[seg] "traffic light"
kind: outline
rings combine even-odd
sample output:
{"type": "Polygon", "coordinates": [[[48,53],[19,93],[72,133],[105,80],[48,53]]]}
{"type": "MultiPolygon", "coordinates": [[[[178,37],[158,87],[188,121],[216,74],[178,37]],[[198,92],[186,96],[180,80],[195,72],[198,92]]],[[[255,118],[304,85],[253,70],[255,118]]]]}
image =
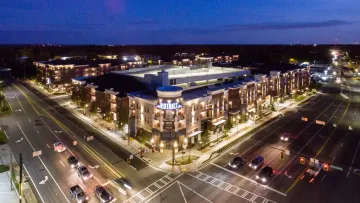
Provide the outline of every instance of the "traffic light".
{"type": "Polygon", "coordinates": [[[301,164],[305,164],[305,158],[304,157],[300,157],[300,162],[301,164]]]}
{"type": "Polygon", "coordinates": [[[285,152],[281,151],[281,159],[284,160],[284,153],[285,152]]]}
{"type": "Polygon", "coordinates": [[[329,169],[329,165],[326,163],[323,164],[323,169],[324,171],[328,171],[329,169]]]}

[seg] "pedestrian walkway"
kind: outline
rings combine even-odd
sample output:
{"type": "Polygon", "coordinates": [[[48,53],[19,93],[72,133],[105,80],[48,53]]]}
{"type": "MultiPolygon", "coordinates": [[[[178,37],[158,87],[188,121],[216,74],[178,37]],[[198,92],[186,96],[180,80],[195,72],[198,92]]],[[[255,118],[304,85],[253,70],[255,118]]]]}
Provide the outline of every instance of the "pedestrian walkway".
{"type": "MultiPolygon", "coordinates": [[[[6,172],[0,173],[0,194],[3,202],[10,203],[20,202],[19,201],[19,194],[17,190],[16,190],[13,182],[12,181],[12,186],[11,188],[10,181],[11,177],[10,170],[6,172]]],[[[18,174],[19,172],[19,168],[16,162],[14,157],[10,158],[10,156],[13,156],[11,151],[7,144],[4,144],[0,146],[0,164],[9,166],[10,164],[10,160],[12,161],[13,169],[13,171],[16,175],[16,180],[20,179],[18,174]]],[[[23,190],[24,202],[29,203],[36,203],[38,202],[31,189],[29,184],[26,180],[26,177],[24,177],[23,186],[23,190]]]]}
{"type": "MultiPolygon", "coordinates": [[[[213,153],[242,136],[246,135],[249,132],[260,127],[264,123],[288,111],[290,111],[296,108],[298,103],[288,100],[277,106],[277,111],[265,116],[254,123],[254,121],[249,121],[245,123],[239,124],[230,130],[227,137],[222,139],[222,141],[215,145],[202,150],[198,150],[194,148],[189,150],[189,149],[182,150],[175,153],[175,157],[191,154],[199,157],[197,160],[190,164],[181,166],[170,166],[164,162],[168,161],[172,159],[172,150],[166,150],[162,153],[156,151],[153,153],[150,148],[146,152],[142,160],[146,162],[151,166],[163,171],[174,173],[178,173],[197,170],[201,165],[202,167],[204,161],[208,160],[213,153]]],[[[123,138],[127,137],[120,131],[114,132],[114,126],[101,119],[96,116],[89,115],[85,115],[84,110],[77,108],[77,106],[73,105],[68,95],[54,95],[32,82],[27,82],[33,87],[55,101],[64,108],[71,112],[75,116],[94,128],[104,135],[110,138],[114,141],[133,154],[138,154],[141,145],[135,140],[129,140],[123,138]]]]}
{"type": "Polygon", "coordinates": [[[6,172],[2,172],[4,173],[0,173],[0,195],[3,202],[10,203],[17,203],[19,200],[16,192],[13,186],[11,191],[10,187],[11,189],[10,182],[10,173],[6,172]]]}

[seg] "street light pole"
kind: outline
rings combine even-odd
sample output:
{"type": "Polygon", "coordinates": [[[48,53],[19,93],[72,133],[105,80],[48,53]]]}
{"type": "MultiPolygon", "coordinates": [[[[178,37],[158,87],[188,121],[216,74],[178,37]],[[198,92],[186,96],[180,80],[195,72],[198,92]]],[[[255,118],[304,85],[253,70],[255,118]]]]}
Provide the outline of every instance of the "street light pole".
{"type": "Polygon", "coordinates": [[[176,140],[175,142],[174,140],[173,146],[172,159],[172,165],[176,164],[175,163],[175,149],[177,146],[176,140]]]}

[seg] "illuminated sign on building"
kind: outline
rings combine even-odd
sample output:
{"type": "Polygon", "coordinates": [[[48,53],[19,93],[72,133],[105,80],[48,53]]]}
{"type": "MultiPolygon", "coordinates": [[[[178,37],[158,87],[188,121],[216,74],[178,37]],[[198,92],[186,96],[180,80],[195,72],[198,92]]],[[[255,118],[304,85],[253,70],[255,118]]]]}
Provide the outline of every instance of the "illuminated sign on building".
{"type": "Polygon", "coordinates": [[[177,103],[159,103],[156,107],[160,109],[166,110],[170,110],[179,109],[183,107],[181,104],[177,103]]]}

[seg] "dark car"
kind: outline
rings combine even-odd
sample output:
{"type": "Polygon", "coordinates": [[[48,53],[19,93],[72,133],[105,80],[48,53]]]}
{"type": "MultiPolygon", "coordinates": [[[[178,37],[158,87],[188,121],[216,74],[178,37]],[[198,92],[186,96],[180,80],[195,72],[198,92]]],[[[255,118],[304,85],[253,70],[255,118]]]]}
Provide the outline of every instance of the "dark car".
{"type": "Polygon", "coordinates": [[[273,168],[272,168],[269,166],[265,166],[260,172],[259,174],[255,176],[256,180],[261,181],[263,183],[265,183],[269,181],[273,174],[273,168]]]}
{"type": "Polygon", "coordinates": [[[80,163],[78,159],[74,156],[69,156],[67,160],[68,164],[72,167],[70,168],[74,168],[80,166],[80,163]]]}
{"type": "Polygon", "coordinates": [[[290,135],[288,133],[284,133],[280,136],[280,140],[285,141],[289,141],[290,135]]]}
{"type": "Polygon", "coordinates": [[[94,191],[95,195],[99,198],[102,203],[106,203],[111,201],[113,200],[113,196],[111,196],[107,190],[103,187],[99,185],[94,187],[94,191]]]}
{"type": "Polygon", "coordinates": [[[79,167],[78,168],[78,176],[83,180],[87,180],[93,177],[93,176],[88,170],[85,166],[81,166],[79,167]]]}
{"type": "Polygon", "coordinates": [[[258,156],[254,158],[251,162],[250,164],[249,162],[249,167],[255,170],[261,167],[264,163],[264,157],[260,156],[258,156]]]}
{"type": "Polygon", "coordinates": [[[245,164],[245,162],[243,158],[239,156],[236,156],[232,161],[231,160],[229,164],[228,164],[230,168],[237,169],[241,167],[245,164]]]}

